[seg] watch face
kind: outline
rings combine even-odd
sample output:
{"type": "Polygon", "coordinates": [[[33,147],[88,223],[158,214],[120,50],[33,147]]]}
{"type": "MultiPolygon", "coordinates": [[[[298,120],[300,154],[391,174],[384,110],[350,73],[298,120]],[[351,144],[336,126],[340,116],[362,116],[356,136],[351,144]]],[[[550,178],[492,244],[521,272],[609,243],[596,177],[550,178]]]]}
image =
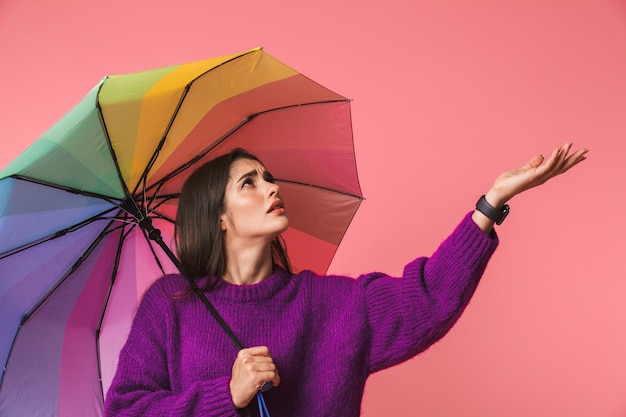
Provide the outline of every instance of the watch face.
{"type": "Polygon", "coordinates": [[[510,210],[509,206],[506,204],[505,204],[500,211],[500,217],[496,222],[497,225],[500,225],[508,215],[510,210]]]}

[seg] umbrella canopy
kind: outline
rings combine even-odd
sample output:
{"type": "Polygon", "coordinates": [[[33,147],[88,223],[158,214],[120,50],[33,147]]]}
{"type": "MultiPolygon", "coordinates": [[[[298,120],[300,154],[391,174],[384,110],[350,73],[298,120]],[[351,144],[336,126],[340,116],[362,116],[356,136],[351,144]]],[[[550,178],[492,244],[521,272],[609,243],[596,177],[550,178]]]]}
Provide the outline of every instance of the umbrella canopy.
{"type": "Polygon", "coordinates": [[[115,371],[117,356],[129,332],[134,310],[145,289],[163,273],[177,272],[173,263],[138,224],[148,217],[161,232],[165,243],[173,250],[173,227],[182,183],[197,165],[240,146],[259,157],[276,178],[289,213],[290,227],[284,234],[294,267],[324,273],[362,199],[355,163],[349,100],[308,79],[258,48],[242,53],[133,74],[105,77],[81,102],[0,173],[0,363],[5,364],[0,383],[0,415],[102,416],[104,396],[115,371]]]}

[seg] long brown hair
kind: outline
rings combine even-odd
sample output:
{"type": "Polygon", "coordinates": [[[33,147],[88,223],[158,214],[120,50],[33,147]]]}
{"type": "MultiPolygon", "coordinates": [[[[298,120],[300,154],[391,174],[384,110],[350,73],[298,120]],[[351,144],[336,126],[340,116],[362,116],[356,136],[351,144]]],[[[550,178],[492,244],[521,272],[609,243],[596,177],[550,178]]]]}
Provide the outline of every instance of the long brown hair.
{"type": "MultiPolygon", "coordinates": [[[[220,226],[220,217],[223,212],[225,192],[229,179],[231,164],[240,159],[249,159],[262,163],[258,158],[241,148],[235,148],[230,152],[214,159],[199,167],[186,181],[182,189],[176,218],[175,231],[175,238],[178,256],[182,266],[181,273],[190,278],[197,278],[208,277],[209,279],[203,289],[208,289],[218,279],[224,275],[226,266],[224,239],[220,226]]],[[[291,275],[293,274],[283,238],[279,235],[271,243],[271,251],[274,264],[281,266],[291,275]]]]}

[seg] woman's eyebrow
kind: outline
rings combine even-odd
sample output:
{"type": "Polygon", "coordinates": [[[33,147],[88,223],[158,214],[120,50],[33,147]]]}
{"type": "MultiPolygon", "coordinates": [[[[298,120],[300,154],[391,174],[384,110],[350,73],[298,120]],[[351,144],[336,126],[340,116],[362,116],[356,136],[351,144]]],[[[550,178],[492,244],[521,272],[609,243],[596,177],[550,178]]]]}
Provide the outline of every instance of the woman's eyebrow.
{"type": "Polygon", "coordinates": [[[237,183],[238,183],[245,179],[250,177],[254,177],[258,175],[258,171],[256,170],[252,170],[244,174],[238,179],[237,183]]]}

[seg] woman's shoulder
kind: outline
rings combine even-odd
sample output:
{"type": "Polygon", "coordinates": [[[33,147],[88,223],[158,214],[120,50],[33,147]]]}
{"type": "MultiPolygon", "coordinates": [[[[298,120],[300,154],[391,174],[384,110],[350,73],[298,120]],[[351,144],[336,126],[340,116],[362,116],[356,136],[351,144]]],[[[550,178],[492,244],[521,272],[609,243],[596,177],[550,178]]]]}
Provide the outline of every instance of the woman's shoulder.
{"type": "Polygon", "coordinates": [[[310,270],[304,270],[293,275],[292,280],[296,285],[332,291],[341,291],[341,289],[348,289],[353,288],[356,282],[356,279],[347,275],[333,274],[319,274],[310,270]]]}
{"type": "Polygon", "coordinates": [[[168,298],[185,291],[189,286],[188,280],[183,276],[179,274],[166,274],[155,280],[148,288],[144,294],[144,298],[160,298],[164,296],[168,298]]]}

